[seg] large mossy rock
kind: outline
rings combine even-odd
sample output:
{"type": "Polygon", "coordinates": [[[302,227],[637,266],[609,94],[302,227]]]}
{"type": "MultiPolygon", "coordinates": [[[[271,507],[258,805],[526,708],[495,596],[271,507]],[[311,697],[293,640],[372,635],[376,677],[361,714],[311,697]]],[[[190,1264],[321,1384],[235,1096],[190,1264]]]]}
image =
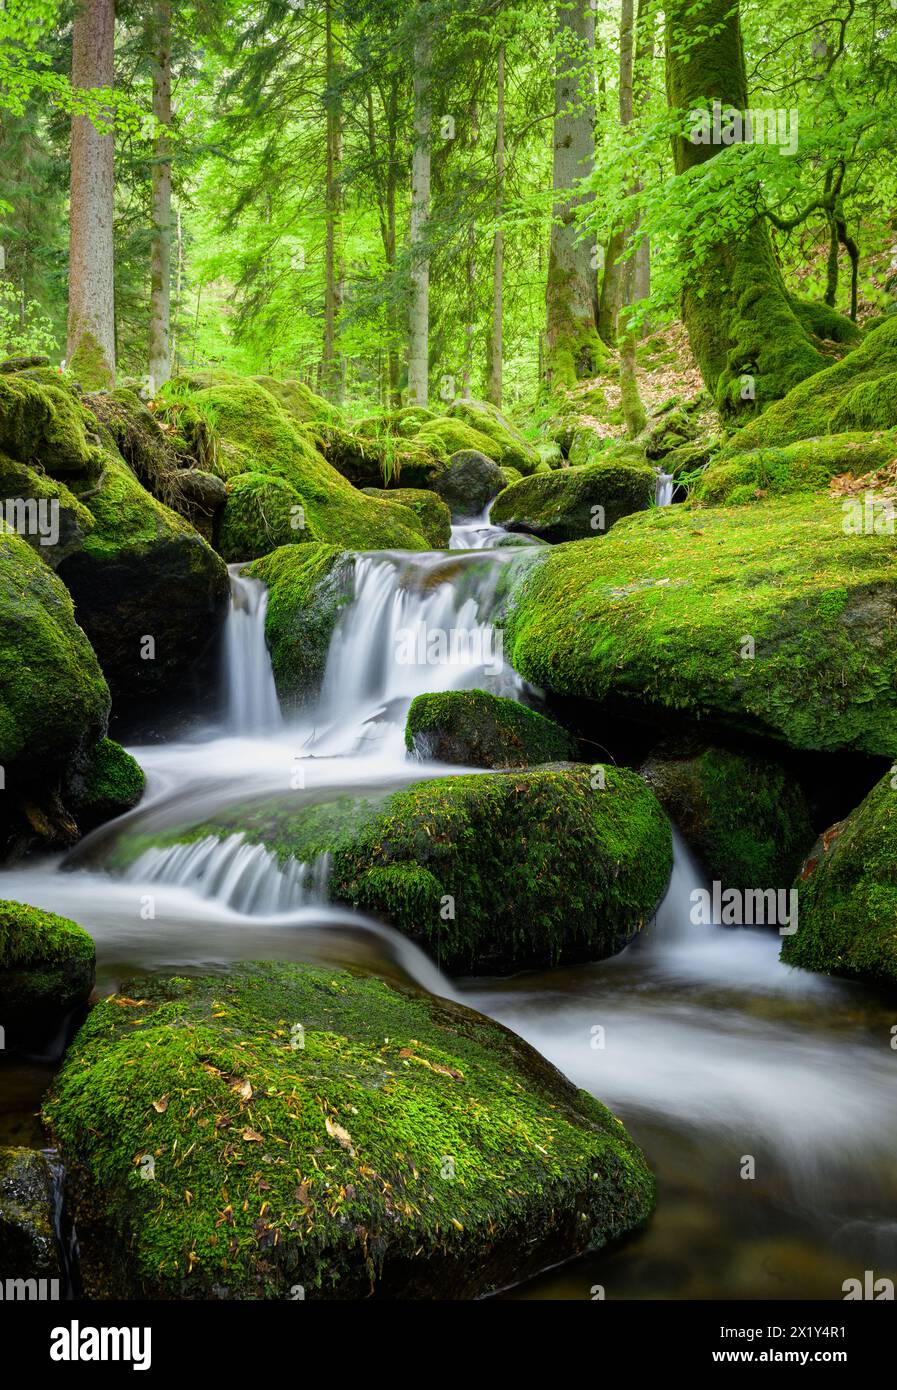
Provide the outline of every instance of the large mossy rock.
{"type": "Polygon", "coordinates": [[[293,798],[231,808],[202,825],[165,835],[163,843],[243,832],[249,841],[265,843],[281,859],[309,863],[326,853],[330,856],[330,897],[384,918],[423,946],[451,972],[492,972],[606,957],[622,949],[651,917],[667,883],[671,865],[671,836],[667,818],[646,783],[633,772],[606,768],[599,777],[588,767],[551,764],[528,770],[461,775],[421,781],[390,795],[342,798],[315,806],[298,806],[293,798]]]}
{"type": "Polygon", "coordinates": [[[640,770],[673,822],[679,827],[690,847],[700,856],[711,877],[727,887],[744,889],[788,886],[814,837],[807,803],[799,784],[776,761],[714,747],[693,749],[655,751],[640,770]]]}
{"type": "Polygon", "coordinates": [[[386,491],[375,488],[366,488],[365,492],[369,495],[399,503],[412,511],[417,519],[417,523],[431,549],[447,549],[450,541],[452,516],[448,506],[436,490],[396,487],[386,491]]]}
{"type": "Polygon", "coordinates": [[[893,429],[897,424],[897,315],[886,319],[856,347],[835,364],[808,377],[733,436],[726,447],[727,455],[739,455],[756,448],[781,446],[799,440],[817,439],[828,434],[893,429]]]}
{"type": "Polygon", "coordinates": [[[317,540],[306,517],[304,501],[294,487],[282,477],[251,472],[236,476],[227,483],[227,498],[218,529],[217,548],[227,562],[249,561],[263,556],[280,546],[317,540]]]}
{"type": "Polygon", "coordinates": [[[17,902],[1,901],[0,906],[0,1020],[5,1030],[5,1046],[15,1048],[24,1045],[58,1023],[69,1010],[86,1000],[93,986],[95,962],[94,942],[82,928],[65,918],[17,902]]]}
{"type": "Polygon", "coordinates": [[[390,548],[422,550],[428,546],[411,512],[397,503],[365,496],[325,459],[316,446],[312,434],[284,409],[267,388],[245,379],[235,384],[227,383],[198,390],[191,399],[193,407],[213,422],[219,450],[214,468],[227,480],[249,473],[282,478],[296,491],[304,507],[305,523],[312,538],[356,550],[390,548]]]}
{"type": "Polygon", "coordinates": [[[362,427],[352,429],[342,426],[325,425],[314,427],[314,437],[328,463],[357,488],[396,489],[404,488],[427,489],[444,466],[444,460],[439,451],[402,433],[394,432],[376,433],[369,424],[370,434],[362,427]]]}
{"type": "Polygon", "coordinates": [[[214,646],[228,604],[229,586],[225,564],[192,525],[150,494],[118,454],[108,451],[100,482],[78,494],[96,523],[79,550],[63,560],[57,569],[75,600],[77,617],[92,643],[115,696],[151,696],[167,690],[206,658],[214,646]]]}
{"type": "Polygon", "coordinates": [[[519,476],[516,470],[500,468],[492,459],[475,450],[460,450],[451,456],[445,466],[432,483],[432,487],[450,508],[452,516],[459,518],[479,516],[488,504],[507,485],[506,472],[519,476]]]}
{"type": "Polygon", "coordinates": [[[496,499],[490,511],[490,521],[510,530],[530,534],[552,543],[591,537],[605,532],[623,517],[648,508],[654,502],[657,476],[649,466],[623,463],[598,464],[537,474],[505,489],[496,499]]]}
{"type": "Polygon", "coordinates": [[[488,402],[459,399],[454,402],[449,412],[450,418],[462,421],[492,442],[491,447],[484,452],[501,466],[514,467],[524,475],[532,472],[541,460],[538,451],[495,405],[488,402]]]}
{"type": "Polygon", "coordinates": [[[829,829],[811,850],[796,881],[799,912],[797,933],[783,939],[781,957],[785,962],[808,969],[867,980],[893,988],[897,981],[897,788],[893,771],[889,771],[846,819],[829,829]]]}
{"type": "Polygon", "coordinates": [[[98,440],[91,436],[94,422],[74,393],[59,380],[51,385],[23,379],[14,374],[0,376],[0,452],[19,462],[31,464],[38,458],[47,472],[57,478],[83,477],[97,474],[101,465],[97,448],[98,440]]]}
{"type": "Polygon", "coordinates": [[[335,546],[311,543],[305,546],[283,546],[247,568],[246,575],[266,583],[269,593],[265,622],[265,634],[279,700],[285,712],[293,712],[305,705],[318,693],[324,675],[331,638],[341,611],[353,593],[354,562],[350,554],[335,546]]]}
{"type": "Polygon", "coordinates": [[[576,759],[577,741],[553,721],[512,699],[497,696],[482,690],[470,690],[418,695],[411,703],[406,721],[405,740],[408,751],[420,758],[473,767],[490,768],[528,767],[536,764],[576,759]]]}
{"type": "MultiPolygon", "coordinates": [[[[463,420],[457,418],[441,417],[424,424],[414,437],[416,443],[432,451],[439,458],[445,461],[458,452],[477,452],[497,462],[492,455],[499,452],[492,439],[463,420]]],[[[518,467],[515,462],[508,465],[518,467]]]]}
{"type": "Polygon", "coordinates": [[[897,457],[897,431],[868,434],[857,432],[822,437],[774,447],[769,446],[716,458],[708,467],[692,490],[692,498],[711,505],[740,505],[771,497],[824,490],[834,477],[848,472],[858,477],[883,467],[897,457]]]}
{"type": "Polygon", "coordinates": [[[72,599],[61,581],[22,538],[8,532],[0,534],[0,762],[5,772],[4,799],[14,790],[25,795],[44,784],[59,780],[72,764],[86,757],[105,732],[110,706],[109,691],[91,644],[75,620],[72,599]]]}
{"type": "Polygon", "coordinates": [[[93,1010],[70,1050],[45,1112],[70,1173],[87,1295],[156,1298],[473,1298],[615,1239],[645,1220],[653,1207],[654,1185],[642,1154],[607,1108],[574,1086],[516,1035],[465,1007],[341,971],[263,962],[222,978],[135,983],[136,999],[107,998],[93,1010]]]}
{"type": "MultiPolygon", "coordinates": [[[[0,1148],[0,1267],[4,1280],[56,1279],[61,1281],[63,1276],[61,1257],[54,1226],[56,1186],[52,1166],[46,1154],[26,1148],[0,1148]]],[[[63,1295],[62,1283],[54,1291],[57,1298],[63,1295]]],[[[51,1286],[47,1286],[43,1297],[52,1297],[51,1286]]],[[[16,1297],[6,1289],[5,1299],[16,1297]]],[[[26,1298],[30,1295],[23,1291],[19,1297],[26,1298]]]]}
{"type": "Polygon", "coordinates": [[[79,827],[83,833],[101,823],[125,813],[137,805],[143,794],[145,786],[145,776],[137,761],[116,742],[105,737],[92,752],[86,766],[75,774],[70,781],[72,801],[75,807],[79,827]]]}
{"type": "Polygon", "coordinates": [[[512,595],[505,631],[505,654],[523,677],[556,693],[628,702],[641,709],[662,708],[771,736],[797,748],[897,755],[897,647],[889,636],[897,619],[897,556],[891,536],[844,534],[841,506],[823,497],[753,507],[692,511],[674,506],[621,521],[606,538],[558,547],[534,557],[512,595]]]}

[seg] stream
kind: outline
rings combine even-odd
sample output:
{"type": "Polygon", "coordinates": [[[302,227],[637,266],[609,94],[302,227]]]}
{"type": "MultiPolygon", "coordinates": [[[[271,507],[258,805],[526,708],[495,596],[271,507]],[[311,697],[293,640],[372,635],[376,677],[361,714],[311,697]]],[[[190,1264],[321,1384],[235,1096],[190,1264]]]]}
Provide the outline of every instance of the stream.
{"type": "MultiPolygon", "coordinates": [[[[67,857],[22,864],[0,873],[0,895],[73,917],[97,942],[97,991],[108,994],[133,973],[224,970],[231,961],[270,958],[352,966],[463,1001],[517,1031],[571,1078],[610,1106],[645,1150],[658,1179],[658,1210],[645,1228],[611,1249],[571,1262],[498,1296],[508,1298],[610,1298],[842,1298],[842,1282],[869,1269],[897,1280],[897,1116],[892,1012],[868,988],[794,970],[778,962],[779,937],[765,929],[692,926],[688,896],[703,874],[677,834],[672,879],[654,922],[627,950],[609,961],[504,979],[449,981],[419,948],[384,924],[327,902],[327,862],[280,868],[272,854],[237,837],[146,851],[123,873],[106,866],[120,835],[159,831],[267,792],[309,799],[400,787],[422,777],[463,771],[407,758],[402,734],[409,701],[420,692],[479,687],[526,700],[531,692],[505,663],[492,621],[506,567],[522,556],[484,516],[454,527],[451,550],[420,555],[380,552],[355,558],[354,600],[342,609],[317,706],[289,724],[281,717],[264,639],[265,588],[231,568],[232,606],[224,642],[224,716],[189,739],[129,748],[148,776],[141,806],[86,838],[67,857]],[[434,660],[427,644],[435,630],[447,634],[443,659],[434,660]],[[140,915],[151,898],[155,917],[140,915]]],[[[44,1144],[35,1110],[59,1060],[49,1057],[3,1063],[0,1143],[44,1144]]]]}

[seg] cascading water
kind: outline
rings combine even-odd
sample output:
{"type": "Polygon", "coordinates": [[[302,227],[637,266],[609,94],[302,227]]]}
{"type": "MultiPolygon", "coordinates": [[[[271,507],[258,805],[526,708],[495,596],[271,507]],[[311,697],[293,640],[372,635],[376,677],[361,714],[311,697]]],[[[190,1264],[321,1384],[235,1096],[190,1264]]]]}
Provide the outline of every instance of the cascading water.
{"type": "Polygon", "coordinates": [[[660,507],[665,507],[672,504],[674,485],[674,476],[658,470],[655,495],[656,505],[660,507]]]}
{"type": "Polygon", "coordinates": [[[309,748],[316,756],[358,752],[377,753],[400,766],[404,758],[404,724],[408,706],[417,694],[478,686],[508,697],[520,693],[522,682],[504,661],[500,634],[491,621],[505,567],[520,558],[511,551],[474,552],[449,556],[442,552],[414,555],[362,555],[355,559],[354,598],[341,615],[330,646],[320,700],[311,726],[309,748]]]}
{"type": "Polygon", "coordinates": [[[226,726],[231,733],[245,736],[271,732],[281,727],[282,719],[264,633],[267,598],[267,587],[258,580],[242,577],[239,564],[229,567],[231,594],[231,606],[225,629],[225,670],[226,726]]]}
{"type": "MultiPolygon", "coordinates": [[[[622,955],[597,964],[465,987],[465,1000],[523,1035],[578,1083],[611,1105],[646,1150],[661,1182],[658,1212],[637,1239],[547,1274],[520,1291],[522,1296],[583,1297],[599,1282],[617,1297],[840,1297],[841,1280],[871,1266],[886,1276],[897,1266],[897,1183],[891,1158],[897,1141],[889,1010],[861,987],[789,970],[778,962],[778,938],[769,931],[692,926],[689,894],[702,883],[699,869],[677,837],[673,875],[655,922],[622,955]],[[745,1154],[757,1158],[757,1182],[743,1182],[738,1166],[745,1154]]],[[[132,750],[147,773],[147,796],[118,827],[163,837],[173,827],[202,824],[217,812],[253,797],[287,796],[313,803],[334,796],[392,789],[424,776],[461,770],[407,761],[402,739],[405,711],[415,694],[480,685],[514,696],[521,683],[504,662],[493,626],[510,565],[529,562],[524,551],[494,547],[504,534],[484,517],[454,526],[450,553],[363,555],[355,560],[354,589],[333,634],[320,700],[288,725],[280,717],[264,636],[265,590],[233,569],[225,678],[228,737],[211,724],[202,738],[132,750]],[[297,764],[303,769],[302,790],[293,790],[297,764]]],[[[146,849],[126,870],[116,869],[114,824],[84,841],[66,873],[45,861],[0,872],[0,896],[75,917],[95,939],[101,989],[148,968],[177,974],[249,959],[306,960],[368,970],[453,998],[453,988],[417,946],[385,925],[325,902],[326,864],[285,863],[241,834],[146,849]]],[[[20,1085],[22,1114],[31,1117],[48,1082],[45,1073],[20,1085]]],[[[672,500],[672,479],[661,474],[661,505],[672,500]]]]}

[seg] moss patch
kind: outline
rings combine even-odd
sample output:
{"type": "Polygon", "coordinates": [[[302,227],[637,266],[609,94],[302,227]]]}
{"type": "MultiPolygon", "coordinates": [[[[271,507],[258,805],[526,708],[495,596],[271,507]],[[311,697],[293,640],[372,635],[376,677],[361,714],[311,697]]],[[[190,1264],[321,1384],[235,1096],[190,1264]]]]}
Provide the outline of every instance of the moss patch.
{"type": "Polygon", "coordinates": [[[291,546],[281,547],[247,568],[246,574],[265,583],[270,591],[264,629],[281,706],[287,711],[298,709],[318,693],[323,678],[330,642],[340,611],[352,594],[352,559],[338,547],[312,543],[301,547],[291,546]]]}
{"type": "Polygon", "coordinates": [[[553,721],[514,700],[496,696],[483,690],[471,690],[419,695],[413,700],[408,713],[405,732],[406,747],[417,756],[451,763],[484,768],[525,767],[541,763],[575,759],[577,741],[553,721]]]}
{"type": "Polygon", "coordinates": [[[451,533],[451,513],[445,501],[436,493],[427,489],[405,488],[392,488],[388,492],[373,488],[365,490],[368,494],[396,502],[409,509],[415,514],[418,526],[431,549],[444,549],[448,547],[451,533]]]}
{"type": "Polygon", "coordinates": [[[574,1087],[518,1037],[470,1010],[342,972],[265,962],[226,978],[134,984],[138,1004],[113,996],[95,1008],[69,1053],[45,1113],[74,1179],[78,1228],[105,1234],[100,1268],[85,1267],[88,1294],[112,1291],[147,1297],[297,1298],[301,1288],[307,1297],[472,1297],[609,1240],[644,1220],[653,1206],[653,1183],[641,1154],[608,1110],[574,1087]],[[153,1159],[153,1181],[141,1179],[141,1159],[153,1159]]]}
{"type": "Polygon", "coordinates": [[[232,562],[256,559],[280,546],[315,540],[313,528],[307,523],[303,498],[286,479],[258,473],[244,473],[228,482],[228,495],[220,523],[217,540],[219,551],[226,561],[232,562]]]}
{"type": "Polygon", "coordinates": [[[834,476],[848,472],[858,476],[881,467],[897,457],[897,433],[893,432],[870,434],[855,432],[801,441],[779,447],[758,448],[744,453],[717,458],[705,471],[692,492],[692,497],[712,505],[740,505],[769,497],[823,490],[834,476]]]}
{"type": "Polygon", "coordinates": [[[1,901],[0,906],[0,1016],[14,1046],[53,1019],[59,1018],[77,1003],[87,998],[93,985],[95,957],[93,941],[83,929],[72,921],[17,902],[1,901]]]}
{"type": "Polygon", "coordinates": [[[897,561],[891,537],[844,534],[841,507],[826,498],[694,512],[668,507],[620,521],[608,537],[554,548],[524,571],[512,600],[506,628],[505,653],[523,677],[559,693],[604,700],[609,695],[675,709],[765,733],[800,748],[827,750],[850,748],[877,754],[897,754],[897,651],[890,636],[897,621],[897,561]]]}
{"type": "Polygon", "coordinates": [[[460,420],[492,441],[492,447],[484,452],[501,466],[514,467],[524,475],[531,473],[541,460],[538,451],[495,405],[488,402],[457,400],[451,407],[450,418],[460,420]]]}
{"type": "Polygon", "coordinates": [[[785,962],[812,970],[858,978],[891,986],[897,985],[897,794],[889,771],[851,815],[828,831],[811,852],[797,881],[799,913],[797,933],[784,939],[780,956],[785,962]]]}
{"type": "Polygon", "coordinates": [[[647,464],[601,463],[588,466],[555,470],[524,479],[501,492],[491,507],[490,520],[513,531],[522,531],[552,542],[560,542],[598,535],[612,527],[621,517],[649,507],[654,500],[656,485],[655,473],[647,464]]]}

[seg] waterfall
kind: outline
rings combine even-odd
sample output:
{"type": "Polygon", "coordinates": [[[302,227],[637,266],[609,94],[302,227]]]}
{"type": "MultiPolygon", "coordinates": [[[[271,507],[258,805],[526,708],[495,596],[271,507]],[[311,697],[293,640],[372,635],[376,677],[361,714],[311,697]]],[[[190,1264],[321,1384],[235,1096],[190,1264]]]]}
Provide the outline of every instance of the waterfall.
{"type": "Polygon", "coordinates": [[[230,733],[246,736],[271,732],[281,727],[282,719],[265,638],[265,617],[267,606],[267,590],[262,581],[241,577],[239,565],[230,565],[229,570],[231,593],[231,606],[225,630],[225,660],[226,722],[230,733]]]}
{"type": "Polygon", "coordinates": [[[673,496],[674,482],[673,475],[664,473],[658,469],[657,475],[656,492],[656,506],[663,507],[671,505],[673,496]]]}
{"type": "Polygon", "coordinates": [[[478,517],[471,518],[452,525],[449,548],[453,550],[479,550],[493,548],[498,542],[509,534],[506,529],[491,523],[489,519],[491,502],[478,517]]]}
{"type": "Polygon", "coordinates": [[[260,844],[247,843],[243,832],[223,838],[211,835],[190,843],[149,848],[130,866],[125,877],[132,882],[182,887],[246,915],[270,916],[326,901],[329,860],[325,854],[308,865],[289,858],[282,866],[273,853],[260,844]]]}
{"type": "Polygon", "coordinates": [[[514,558],[514,551],[435,552],[421,555],[375,554],[355,557],[354,600],[343,610],[330,645],[320,698],[309,737],[316,754],[352,753],[364,746],[404,760],[403,728],[408,706],[417,694],[477,687],[512,696],[520,692],[523,683],[504,661],[501,631],[493,626],[500,578],[514,558]]]}

